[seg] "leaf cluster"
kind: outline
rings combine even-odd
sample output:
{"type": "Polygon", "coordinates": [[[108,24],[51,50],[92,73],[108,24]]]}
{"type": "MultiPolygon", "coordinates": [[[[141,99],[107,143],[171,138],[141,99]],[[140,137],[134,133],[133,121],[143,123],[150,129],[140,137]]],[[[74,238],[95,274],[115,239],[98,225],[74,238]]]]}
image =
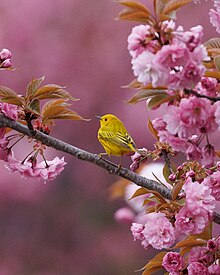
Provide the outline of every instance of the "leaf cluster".
{"type": "Polygon", "coordinates": [[[71,96],[69,92],[66,91],[64,87],[54,84],[41,85],[45,78],[43,77],[36,79],[32,79],[28,84],[26,90],[25,95],[19,95],[13,90],[9,88],[4,86],[0,86],[0,95],[1,101],[18,106],[19,110],[19,117],[20,121],[29,122],[35,119],[40,118],[44,125],[49,125],[54,124],[54,119],[59,119],[84,120],[84,118],[79,115],[75,112],[68,108],[71,104],[70,105],[69,101],[75,101],[79,100],[71,96]],[[40,103],[46,100],[46,103],[40,103]]]}
{"type": "Polygon", "coordinates": [[[153,0],[153,12],[145,5],[137,1],[128,1],[122,0],[118,3],[126,7],[118,14],[118,19],[125,20],[133,21],[150,24],[150,25],[154,25],[158,23],[158,21],[163,21],[173,19],[176,17],[176,11],[180,8],[189,3],[193,1],[191,0],[153,0]]]}

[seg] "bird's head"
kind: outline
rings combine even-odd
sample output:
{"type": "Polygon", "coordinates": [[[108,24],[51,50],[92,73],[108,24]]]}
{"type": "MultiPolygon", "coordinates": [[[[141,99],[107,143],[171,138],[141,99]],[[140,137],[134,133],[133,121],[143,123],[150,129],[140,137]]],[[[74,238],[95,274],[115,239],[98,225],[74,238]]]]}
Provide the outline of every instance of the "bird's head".
{"type": "Polygon", "coordinates": [[[119,121],[119,119],[115,116],[111,114],[105,114],[107,115],[100,116],[96,116],[100,121],[100,125],[103,126],[105,126],[115,121],[119,121]]]}

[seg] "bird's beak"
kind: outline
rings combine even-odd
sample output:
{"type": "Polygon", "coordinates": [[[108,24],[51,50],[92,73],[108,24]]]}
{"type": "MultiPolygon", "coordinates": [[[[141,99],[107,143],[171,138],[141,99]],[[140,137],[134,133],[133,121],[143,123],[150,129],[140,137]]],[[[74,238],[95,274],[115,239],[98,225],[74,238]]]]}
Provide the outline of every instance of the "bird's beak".
{"type": "Polygon", "coordinates": [[[99,119],[100,121],[102,118],[102,117],[97,115],[95,117],[99,119]]]}

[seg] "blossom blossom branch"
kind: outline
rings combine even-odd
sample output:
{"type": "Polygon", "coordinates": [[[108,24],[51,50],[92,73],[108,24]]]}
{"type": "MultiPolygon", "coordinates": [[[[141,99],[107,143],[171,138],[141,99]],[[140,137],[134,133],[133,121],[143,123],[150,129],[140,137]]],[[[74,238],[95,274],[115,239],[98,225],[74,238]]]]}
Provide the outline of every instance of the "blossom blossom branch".
{"type": "MultiPolygon", "coordinates": [[[[106,170],[111,174],[115,174],[132,182],[139,186],[147,188],[147,189],[156,191],[161,194],[164,198],[171,199],[171,191],[167,188],[156,181],[143,177],[123,167],[118,170],[118,166],[111,162],[100,157],[99,155],[91,153],[81,149],[55,138],[36,130],[35,132],[29,130],[27,126],[22,125],[22,124],[10,119],[2,114],[0,114],[0,127],[8,127],[21,133],[29,137],[31,137],[41,142],[46,145],[55,149],[72,155],[81,160],[87,161],[92,163],[106,170]]],[[[214,213],[213,217],[213,221],[218,224],[220,224],[220,214],[214,213]]]]}
{"type": "Polygon", "coordinates": [[[29,137],[31,137],[41,142],[46,145],[55,149],[72,155],[81,160],[87,161],[92,163],[106,170],[111,174],[115,174],[132,182],[139,186],[147,188],[147,189],[156,191],[161,194],[164,198],[171,199],[171,192],[167,187],[163,186],[156,181],[148,179],[137,174],[125,168],[118,169],[118,166],[111,162],[100,157],[99,155],[88,152],[71,145],[60,140],[45,134],[39,131],[31,131],[25,126],[7,117],[0,113],[0,127],[8,127],[17,131],[29,137]]]}

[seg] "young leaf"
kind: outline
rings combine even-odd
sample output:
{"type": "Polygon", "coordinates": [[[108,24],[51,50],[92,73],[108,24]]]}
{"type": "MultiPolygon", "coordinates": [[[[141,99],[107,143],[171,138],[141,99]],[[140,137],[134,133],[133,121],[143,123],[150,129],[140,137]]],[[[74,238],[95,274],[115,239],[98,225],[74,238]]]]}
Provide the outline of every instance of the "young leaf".
{"type": "Polygon", "coordinates": [[[119,13],[118,18],[122,20],[126,20],[135,21],[141,22],[148,23],[151,18],[152,20],[152,17],[149,9],[144,5],[138,2],[128,1],[119,1],[119,3],[127,7],[126,8],[126,9],[119,13]]]}
{"type": "Polygon", "coordinates": [[[206,48],[207,50],[212,49],[220,49],[220,38],[213,38],[207,41],[203,44],[206,48]]]}
{"type": "Polygon", "coordinates": [[[159,140],[158,133],[158,132],[153,126],[152,122],[148,116],[148,128],[152,135],[158,140],[159,140]]]}
{"type": "Polygon", "coordinates": [[[132,104],[134,104],[141,101],[146,100],[149,98],[154,97],[152,96],[165,95],[167,96],[167,94],[165,90],[155,90],[151,89],[149,90],[140,90],[133,96],[127,101],[127,103],[132,104]]]}
{"type": "Polygon", "coordinates": [[[171,1],[166,1],[166,2],[163,8],[161,13],[165,14],[169,14],[174,11],[175,11],[185,5],[193,1],[191,0],[169,0],[171,1]]]}
{"type": "Polygon", "coordinates": [[[142,187],[138,189],[137,189],[130,199],[129,200],[133,199],[134,198],[145,194],[149,194],[151,192],[147,189],[142,187]]]}
{"type": "Polygon", "coordinates": [[[38,115],[42,115],[40,113],[40,101],[37,99],[32,100],[31,102],[26,108],[33,113],[38,115]]]}
{"type": "Polygon", "coordinates": [[[32,79],[30,83],[28,84],[27,89],[26,96],[30,97],[31,99],[31,97],[36,91],[39,87],[45,78],[44,76],[38,79],[32,79]]]}
{"type": "Polygon", "coordinates": [[[168,253],[166,252],[161,252],[159,253],[146,264],[142,269],[146,270],[141,274],[147,275],[150,274],[148,275],[152,274],[158,270],[160,270],[162,267],[162,263],[164,256],[168,253]]]}
{"type": "Polygon", "coordinates": [[[47,123],[55,119],[62,119],[81,120],[87,120],[83,118],[75,112],[66,108],[71,104],[67,103],[64,99],[59,99],[57,100],[52,100],[45,103],[42,109],[43,123],[47,123]]]}
{"type": "Polygon", "coordinates": [[[220,55],[218,55],[214,57],[214,63],[216,68],[219,73],[220,71],[220,55]]]}
{"type": "Polygon", "coordinates": [[[39,88],[33,93],[32,98],[37,98],[41,100],[42,99],[53,99],[58,98],[69,99],[73,101],[79,100],[73,97],[65,90],[61,86],[53,84],[49,84],[39,88]]]}
{"type": "Polygon", "coordinates": [[[4,86],[0,86],[0,96],[2,101],[12,104],[16,105],[21,106],[23,105],[23,101],[22,98],[17,95],[14,91],[15,90],[13,90],[9,88],[4,86]]]}
{"type": "Polygon", "coordinates": [[[151,109],[157,108],[158,107],[162,104],[164,103],[175,99],[175,96],[170,96],[166,94],[161,94],[157,95],[151,98],[148,103],[148,107],[151,109]]]}
{"type": "Polygon", "coordinates": [[[175,248],[189,247],[198,246],[202,246],[206,244],[206,241],[205,240],[199,239],[188,238],[184,240],[177,243],[174,247],[175,248]]]}
{"type": "Polygon", "coordinates": [[[172,200],[176,200],[180,191],[181,191],[183,184],[184,186],[185,181],[182,179],[180,179],[174,186],[172,192],[172,200]]]}

